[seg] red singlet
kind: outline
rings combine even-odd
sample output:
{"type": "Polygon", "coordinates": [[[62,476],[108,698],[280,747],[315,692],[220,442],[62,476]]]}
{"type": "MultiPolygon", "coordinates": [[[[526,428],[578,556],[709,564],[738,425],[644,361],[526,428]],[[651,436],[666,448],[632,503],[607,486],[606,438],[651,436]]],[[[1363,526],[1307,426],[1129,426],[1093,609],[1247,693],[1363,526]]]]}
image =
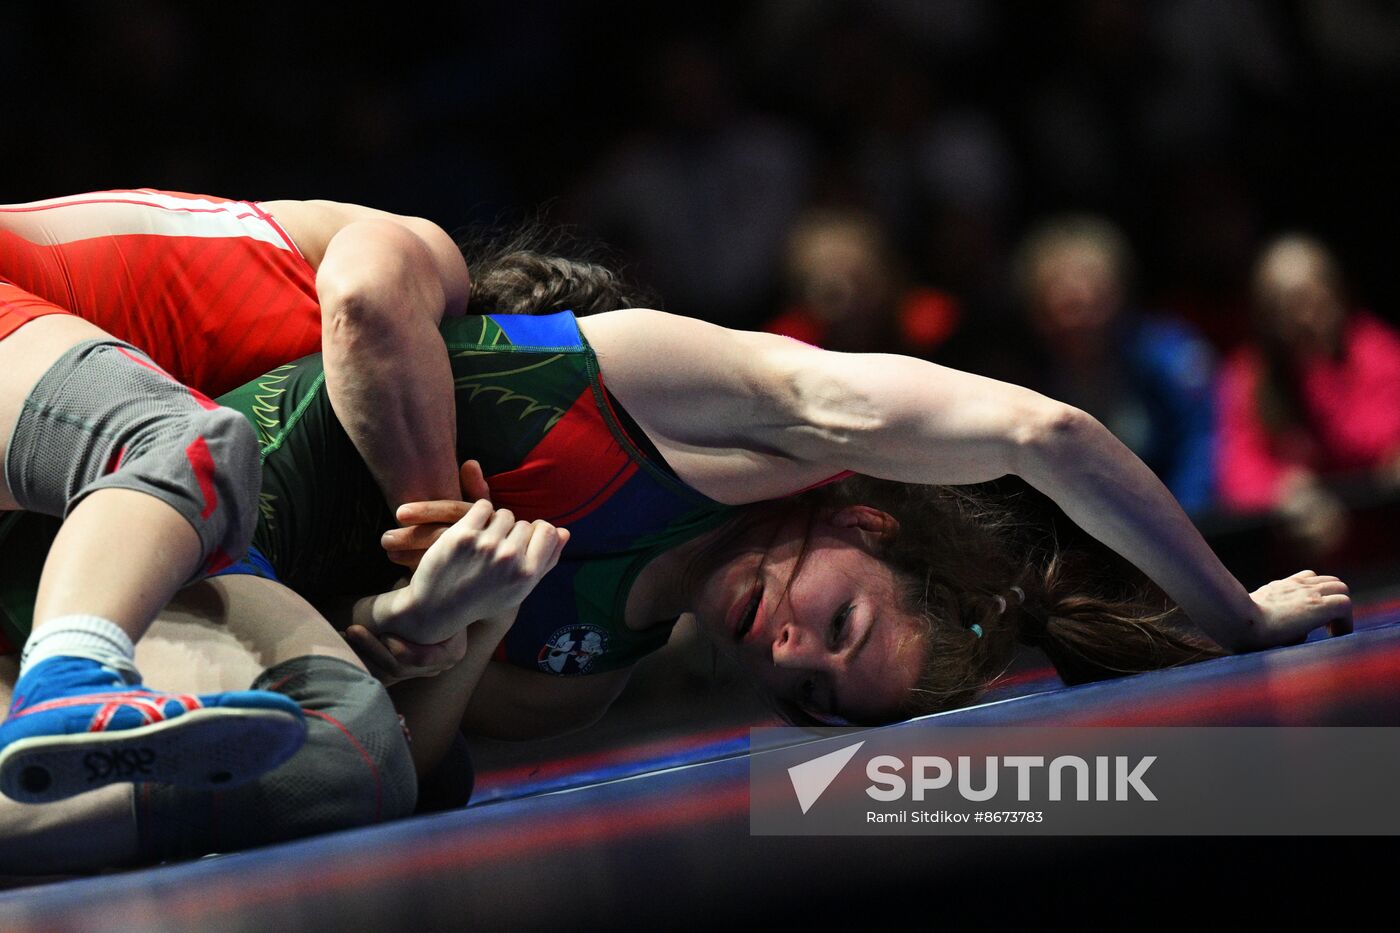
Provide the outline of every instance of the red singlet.
{"type": "Polygon", "coordinates": [[[142,349],[178,380],[209,395],[219,395],[289,361],[320,350],[321,318],[312,269],[285,231],[257,203],[181,193],[144,189],[100,192],[0,207],[0,340],[31,319],[45,314],[71,313],[142,349]]]}

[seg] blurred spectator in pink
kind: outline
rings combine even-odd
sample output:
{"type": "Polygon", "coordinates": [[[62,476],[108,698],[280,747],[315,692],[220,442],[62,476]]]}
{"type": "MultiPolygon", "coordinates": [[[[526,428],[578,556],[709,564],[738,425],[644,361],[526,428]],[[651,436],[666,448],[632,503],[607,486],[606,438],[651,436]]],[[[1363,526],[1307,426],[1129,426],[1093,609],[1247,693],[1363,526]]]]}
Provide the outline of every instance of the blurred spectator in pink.
{"type": "Polygon", "coordinates": [[[849,352],[896,352],[928,358],[934,355],[959,327],[960,304],[951,296],[935,289],[908,286],[882,227],[872,216],[850,209],[810,209],[799,218],[787,236],[783,265],[786,302],[781,313],[764,325],[764,329],[828,349],[849,352]]]}
{"type": "Polygon", "coordinates": [[[1330,475],[1368,473],[1387,481],[1400,474],[1400,334],[1366,311],[1351,310],[1338,266],[1329,249],[1313,238],[1295,234],[1276,239],[1259,257],[1253,275],[1254,340],[1228,360],[1220,384],[1222,432],[1218,466],[1222,504],[1234,510],[1280,509],[1290,517],[1293,533],[1322,553],[1338,545],[1347,527],[1342,503],[1321,482],[1330,475]]]}
{"type": "Polygon", "coordinates": [[[1111,222],[1091,215],[1054,218],[1031,233],[1021,247],[1018,266],[1031,328],[1039,340],[1039,366],[1026,374],[1026,384],[1094,415],[1156,472],[1186,510],[1197,514],[1213,504],[1212,462],[1214,441],[1213,355],[1208,345],[1185,322],[1136,310],[1128,300],[1134,260],[1125,235],[1111,222]]]}

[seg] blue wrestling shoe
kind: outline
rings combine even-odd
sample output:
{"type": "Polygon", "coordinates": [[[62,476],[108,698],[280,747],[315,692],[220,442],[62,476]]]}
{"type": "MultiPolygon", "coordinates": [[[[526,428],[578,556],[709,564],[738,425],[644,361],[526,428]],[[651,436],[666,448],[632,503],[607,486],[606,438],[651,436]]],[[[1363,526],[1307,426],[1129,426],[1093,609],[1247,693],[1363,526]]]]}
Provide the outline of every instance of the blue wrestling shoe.
{"type": "Polygon", "coordinates": [[[159,782],[201,789],[230,788],[259,776],[292,756],[305,740],[306,727],[302,711],[288,696],[266,691],[234,691],[200,696],[159,692],[125,683],[118,674],[91,659],[59,656],[38,663],[16,682],[10,714],[0,728],[0,792],[19,802],[38,803],[61,799],[116,782],[159,782]]]}

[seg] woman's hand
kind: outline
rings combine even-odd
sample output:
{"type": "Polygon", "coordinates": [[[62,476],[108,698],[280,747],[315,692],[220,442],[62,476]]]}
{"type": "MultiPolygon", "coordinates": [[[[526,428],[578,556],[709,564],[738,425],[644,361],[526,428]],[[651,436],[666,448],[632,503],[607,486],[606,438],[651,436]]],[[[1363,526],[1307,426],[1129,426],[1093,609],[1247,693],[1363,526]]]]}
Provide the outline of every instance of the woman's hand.
{"type": "Polygon", "coordinates": [[[376,636],[367,626],[356,624],[348,627],[342,634],[372,674],[387,687],[404,680],[435,676],[456,666],[466,654],[468,643],[468,631],[464,628],[442,642],[434,644],[420,644],[406,641],[393,635],[376,636]]]}
{"type": "Polygon", "coordinates": [[[570,533],[545,522],[516,521],[508,510],[495,510],[485,497],[490,493],[478,462],[469,460],[458,471],[464,496],[476,502],[442,501],[408,504],[399,509],[399,518],[410,526],[386,532],[382,542],[393,560],[416,571],[402,588],[356,600],[344,635],[366,664],[385,684],[416,677],[429,677],[452,668],[466,655],[466,628],[476,622],[508,627],[522,601],[556,564],[570,533]]]}
{"type": "Polygon", "coordinates": [[[445,530],[425,550],[407,587],[399,591],[394,623],[384,628],[422,643],[441,641],[476,620],[512,613],[546,573],[555,566],[569,537],[568,531],[543,521],[517,521],[511,511],[494,509],[486,499],[477,500],[462,517],[445,530]]]}
{"type": "Polygon", "coordinates": [[[478,461],[466,460],[458,472],[464,501],[452,500],[407,503],[397,508],[396,518],[404,527],[386,532],[381,539],[381,544],[391,561],[412,570],[416,569],[427,549],[455,523],[464,517],[475,501],[490,498],[490,490],[478,461]]]}
{"type": "Polygon", "coordinates": [[[474,503],[451,500],[408,503],[399,507],[395,516],[405,527],[389,530],[382,535],[381,544],[391,561],[411,570],[416,570],[430,547],[469,512],[474,503]]]}
{"type": "Polygon", "coordinates": [[[1313,629],[1326,625],[1330,635],[1349,634],[1352,630],[1352,605],[1348,586],[1335,576],[1322,576],[1307,570],[1268,584],[1251,593],[1251,598],[1260,613],[1255,619],[1254,632],[1247,643],[1238,647],[1248,650],[1302,642],[1313,629]]]}

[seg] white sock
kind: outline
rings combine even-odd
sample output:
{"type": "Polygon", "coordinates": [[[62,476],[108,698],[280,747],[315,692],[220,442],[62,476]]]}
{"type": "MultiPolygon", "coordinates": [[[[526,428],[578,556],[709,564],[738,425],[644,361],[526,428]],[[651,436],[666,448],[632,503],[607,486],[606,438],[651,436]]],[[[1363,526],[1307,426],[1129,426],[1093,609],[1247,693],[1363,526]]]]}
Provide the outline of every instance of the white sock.
{"type": "Polygon", "coordinates": [[[94,660],[110,670],[129,685],[140,684],[141,678],[134,664],[134,646],[128,635],[112,622],[98,616],[74,614],[51,619],[36,629],[27,642],[22,655],[20,673],[21,678],[31,668],[42,661],[58,656],[77,657],[94,660]]]}

